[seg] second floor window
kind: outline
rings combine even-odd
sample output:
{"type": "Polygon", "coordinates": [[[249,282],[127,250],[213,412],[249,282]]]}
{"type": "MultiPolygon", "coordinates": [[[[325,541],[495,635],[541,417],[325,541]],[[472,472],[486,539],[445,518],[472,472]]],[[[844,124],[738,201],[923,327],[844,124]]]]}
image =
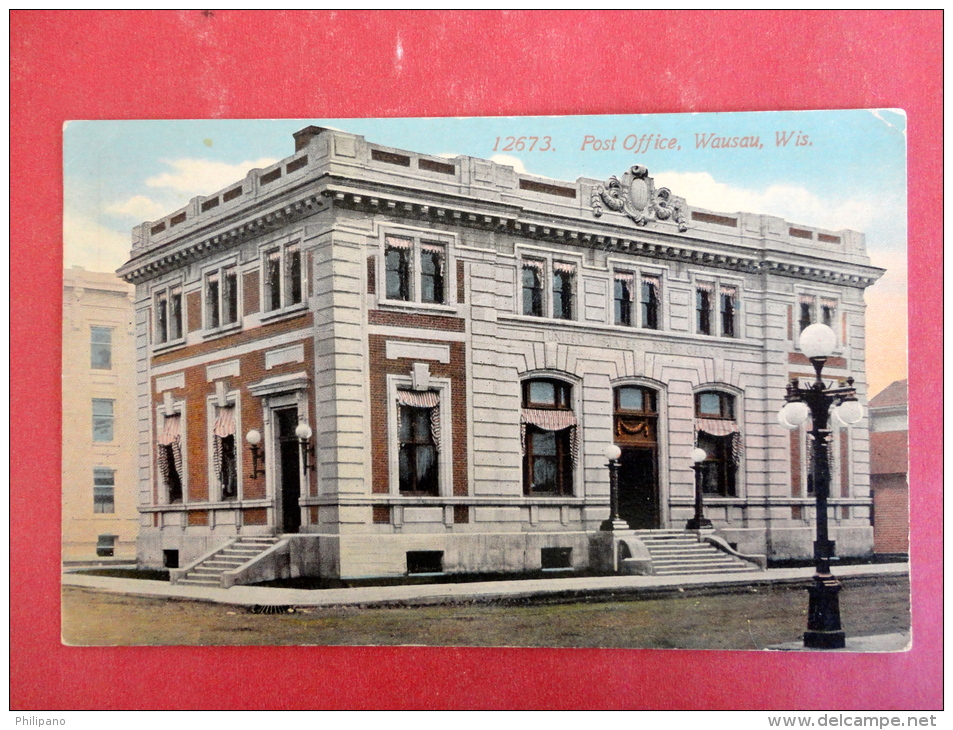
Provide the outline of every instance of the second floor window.
{"type": "Polygon", "coordinates": [[[614,320],[616,325],[632,326],[632,310],[634,279],[634,274],[627,272],[616,272],[614,276],[614,320]]]}
{"type": "Polygon", "coordinates": [[[205,281],[205,329],[214,329],[232,324],[238,321],[238,282],[237,269],[233,267],[228,267],[207,275],[205,281]]]}
{"type": "Polygon", "coordinates": [[[575,266],[564,262],[553,262],[553,317],[559,319],[570,320],[574,318],[575,278],[575,266]]]}
{"type": "Polygon", "coordinates": [[[707,283],[698,283],[696,286],[696,329],[698,333],[708,335],[712,334],[712,328],[711,324],[712,314],[712,308],[713,286],[707,283]]]}
{"type": "Polygon", "coordinates": [[[821,300],[821,319],[822,323],[829,327],[834,328],[837,306],[836,301],[824,299],[821,300]]]}
{"type": "Polygon", "coordinates": [[[302,303],[304,298],[304,285],[302,251],[298,245],[294,244],[263,252],[264,268],[264,300],[266,312],[276,311],[302,303]]]}
{"type": "Polygon", "coordinates": [[[722,285],[720,291],[721,335],[727,337],[736,337],[736,315],[737,301],[736,288],[722,285]]]}
{"type": "Polygon", "coordinates": [[[433,304],[446,304],[446,282],[447,246],[442,242],[407,236],[387,235],[385,239],[384,257],[385,293],[387,300],[433,304]]]}
{"type": "Polygon", "coordinates": [[[648,329],[659,329],[659,299],[660,285],[659,278],[655,276],[642,275],[642,285],[641,312],[642,318],[641,327],[648,329]]]}
{"type": "Polygon", "coordinates": [[[155,294],[155,340],[157,344],[177,341],[183,337],[182,294],[180,286],[159,291],[155,294]]]}
{"type": "Polygon", "coordinates": [[[803,331],[807,327],[814,323],[815,319],[815,297],[808,295],[801,295],[799,298],[799,331],[803,331]]]}
{"type": "Polygon", "coordinates": [[[110,399],[92,399],[92,429],[94,442],[112,442],[114,438],[114,401],[110,399]]]}
{"type": "Polygon", "coordinates": [[[93,326],[91,329],[91,368],[96,369],[110,370],[112,366],[111,364],[112,346],[112,328],[93,326]]]}
{"type": "Polygon", "coordinates": [[[543,305],[543,283],[545,275],[545,262],[532,259],[524,259],[522,265],[522,314],[533,316],[544,316],[543,305]]]}

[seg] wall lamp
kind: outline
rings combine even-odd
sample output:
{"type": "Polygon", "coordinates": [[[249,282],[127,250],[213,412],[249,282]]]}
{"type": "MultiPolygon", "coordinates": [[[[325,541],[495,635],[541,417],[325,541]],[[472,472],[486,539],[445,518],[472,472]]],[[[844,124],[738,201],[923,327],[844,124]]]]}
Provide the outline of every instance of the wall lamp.
{"type": "Polygon", "coordinates": [[[246,435],[246,442],[250,445],[253,461],[253,471],[251,475],[251,479],[256,479],[260,474],[264,474],[264,469],[265,457],[264,448],[259,445],[262,439],[261,433],[257,430],[251,429],[246,435]],[[259,469],[259,461],[261,465],[261,469],[259,469]]]}
{"type": "Polygon", "coordinates": [[[310,468],[313,468],[314,456],[314,445],[309,443],[313,433],[311,427],[306,423],[299,423],[295,430],[295,434],[299,441],[304,473],[306,477],[310,468]]]}

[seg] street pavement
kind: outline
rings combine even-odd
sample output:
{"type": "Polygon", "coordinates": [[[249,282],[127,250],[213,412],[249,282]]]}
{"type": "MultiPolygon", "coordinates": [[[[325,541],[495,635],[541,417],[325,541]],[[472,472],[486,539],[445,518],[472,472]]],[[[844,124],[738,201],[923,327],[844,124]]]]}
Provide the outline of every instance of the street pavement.
{"type": "MultiPolygon", "coordinates": [[[[234,586],[229,589],[171,584],[161,581],[94,576],[65,571],[62,580],[63,585],[131,595],[176,598],[246,606],[315,606],[324,607],[389,605],[420,605],[477,601],[508,600],[549,596],[553,598],[584,598],[588,596],[665,593],[682,590],[745,587],[771,584],[802,583],[814,576],[814,568],[791,569],[774,569],[753,573],[661,576],[611,576],[493,581],[465,583],[445,583],[356,587],[332,589],[300,589],[253,586],[234,586]]],[[[835,577],[850,579],[908,574],[908,563],[842,566],[834,570],[835,577]]]]}

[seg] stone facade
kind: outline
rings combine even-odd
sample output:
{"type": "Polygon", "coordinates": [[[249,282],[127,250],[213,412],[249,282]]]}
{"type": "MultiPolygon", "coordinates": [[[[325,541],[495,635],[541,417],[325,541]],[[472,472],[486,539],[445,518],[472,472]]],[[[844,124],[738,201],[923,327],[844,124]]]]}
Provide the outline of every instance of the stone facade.
{"type": "MultiPolygon", "coordinates": [[[[518,173],[511,167],[469,157],[444,159],[378,146],[349,133],[311,127],[295,134],[295,155],[134,231],[132,258],[119,272],[136,286],[140,530],[139,557],[143,564],[185,563],[239,535],[296,533],[313,537],[295,571],[354,578],[425,572],[485,572],[592,568],[593,540],[609,513],[609,476],[603,449],[615,441],[622,449],[619,504],[632,527],[681,529],[692,515],[694,487],[690,453],[696,442],[710,452],[703,469],[707,512],[721,536],[740,551],[781,559],[809,557],[813,538],[813,500],[803,464],[807,451],[804,430],[790,434],[775,423],[789,377],[808,376],[812,368],[794,344],[802,322],[826,320],[838,334],[838,350],[824,371],[828,378],[854,377],[864,398],[864,290],[883,273],[869,264],[862,233],[795,226],[772,216],[700,210],[656,185],[645,168],[633,166],[618,179],[563,182],[518,173]],[[238,447],[234,494],[225,489],[217,453],[230,427],[238,447]],[[256,475],[246,432],[260,432],[265,471],[256,475]],[[169,463],[182,472],[181,497],[167,482],[169,463]],[[296,422],[313,430],[304,447],[292,432],[296,422]]],[[[841,555],[867,554],[872,550],[867,428],[865,424],[835,433],[837,480],[832,496],[832,529],[841,555]]]]}
{"type": "Polygon", "coordinates": [[[98,562],[129,561],[135,558],[138,518],[136,492],[138,435],[135,424],[135,360],[133,354],[133,288],[111,273],[88,272],[77,266],[64,272],[62,410],[63,417],[62,514],[63,562],[98,562]]]}

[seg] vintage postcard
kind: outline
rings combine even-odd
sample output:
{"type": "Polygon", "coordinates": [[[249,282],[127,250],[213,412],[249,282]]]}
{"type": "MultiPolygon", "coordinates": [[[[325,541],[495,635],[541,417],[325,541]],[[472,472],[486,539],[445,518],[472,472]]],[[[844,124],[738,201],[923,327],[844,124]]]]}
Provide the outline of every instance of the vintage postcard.
{"type": "Polygon", "coordinates": [[[900,651],[911,645],[908,546],[906,291],[906,118],[902,110],[878,110],[579,117],[71,122],[64,129],[63,492],[63,642],[72,645],[278,644],[587,647],[900,651]]]}

